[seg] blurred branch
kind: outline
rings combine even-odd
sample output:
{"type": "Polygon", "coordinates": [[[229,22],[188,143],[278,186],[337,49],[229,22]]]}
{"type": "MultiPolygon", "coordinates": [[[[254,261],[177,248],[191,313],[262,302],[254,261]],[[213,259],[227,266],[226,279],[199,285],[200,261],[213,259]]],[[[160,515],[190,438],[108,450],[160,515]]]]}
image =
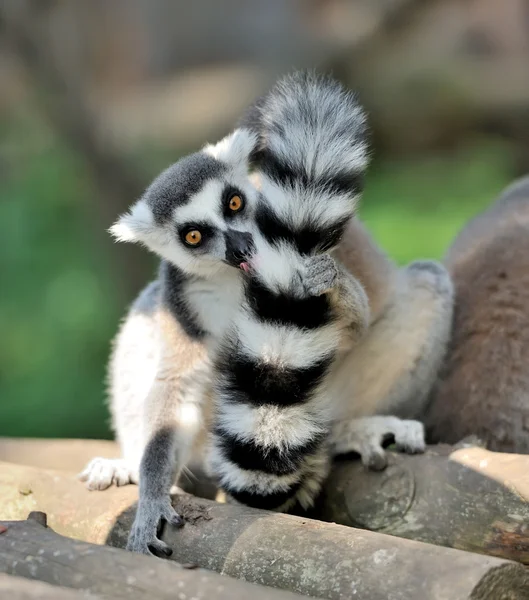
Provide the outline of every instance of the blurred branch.
{"type": "Polygon", "coordinates": [[[97,134],[97,125],[86,102],[82,82],[82,74],[78,69],[66,67],[66,61],[59,61],[54,54],[52,41],[46,30],[47,19],[54,3],[28,0],[6,0],[0,4],[0,21],[7,34],[6,39],[19,58],[39,91],[42,108],[57,133],[85,161],[99,196],[94,205],[98,219],[94,224],[97,243],[103,248],[108,247],[110,267],[124,297],[129,301],[144,284],[150,269],[150,261],[145,252],[138,249],[134,253],[128,247],[114,246],[106,232],[119,213],[124,211],[143,191],[146,183],[110,145],[102,143],[97,134]]]}

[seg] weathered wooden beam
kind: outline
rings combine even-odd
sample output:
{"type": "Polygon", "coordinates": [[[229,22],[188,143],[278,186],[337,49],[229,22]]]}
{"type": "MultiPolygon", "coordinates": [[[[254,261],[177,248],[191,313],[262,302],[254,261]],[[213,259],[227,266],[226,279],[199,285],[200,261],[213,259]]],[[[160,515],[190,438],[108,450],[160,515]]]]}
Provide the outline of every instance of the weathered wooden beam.
{"type": "Polygon", "coordinates": [[[92,458],[99,456],[107,458],[118,458],[122,455],[119,446],[116,442],[104,440],[59,439],[21,438],[0,437],[0,461],[48,469],[61,470],[73,472],[80,472],[92,458]]]}
{"type": "MultiPolygon", "coordinates": [[[[529,456],[490,452],[479,447],[457,448],[445,445],[429,446],[426,454],[413,456],[389,453],[389,466],[384,472],[371,472],[364,469],[359,460],[350,459],[337,461],[324,490],[324,495],[317,509],[311,516],[327,521],[455,548],[488,554],[529,564],[529,456]]],[[[94,456],[119,457],[119,448],[114,442],[87,440],[23,440],[0,438],[0,460],[35,466],[78,471],[94,456]]],[[[202,497],[214,499],[213,486],[200,477],[184,481],[181,485],[186,491],[202,497]]]]}
{"type": "MultiPolygon", "coordinates": [[[[0,573],[0,598],[12,600],[87,600],[86,595],[82,592],[60,587],[39,581],[29,580],[25,578],[6,575],[0,573]]],[[[101,596],[90,595],[90,600],[99,600],[101,596]]]]}
{"type": "Polygon", "coordinates": [[[302,600],[303,596],[280,590],[273,590],[199,569],[189,569],[170,561],[164,561],[105,546],[98,546],[77,541],[61,536],[31,519],[25,521],[3,522],[4,531],[0,536],[0,572],[56,584],[60,586],[88,592],[101,598],[124,599],[174,600],[180,598],[214,598],[222,600],[302,600]]]}
{"type": "MultiPolygon", "coordinates": [[[[60,439],[17,438],[0,437],[0,462],[8,462],[16,464],[77,473],[81,472],[94,457],[117,458],[121,457],[121,450],[116,442],[104,440],[60,439]]],[[[215,499],[216,489],[213,482],[205,476],[202,466],[198,464],[190,464],[188,469],[192,474],[191,478],[185,471],[179,485],[186,492],[209,499],[215,499]]]]}
{"type": "Polygon", "coordinates": [[[453,450],[450,446],[429,447],[425,454],[413,456],[389,453],[389,466],[382,472],[370,472],[363,468],[359,461],[350,460],[337,462],[327,483],[317,516],[324,520],[444,546],[488,554],[529,564],[529,456],[491,452],[477,447],[453,450]]]}
{"type": "MultiPolygon", "coordinates": [[[[493,600],[504,594],[512,600],[525,599],[529,583],[529,572],[520,564],[338,525],[203,500],[186,495],[175,498],[175,507],[187,520],[183,529],[164,528],[163,538],[173,549],[173,560],[190,563],[231,576],[316,597],[340,600],[356,595],[364,600],[385,600],[390,597],[395,600],[475,600],[493,600]]],[[[5,464],[0,466],[0,517],[23,519],[31,509],[47,511],[50,526],[60,533],[89,541],[124,547],[134,515],[135,487],[114,488],[102,493],[87,491],[72,475],[5,464]]]]}

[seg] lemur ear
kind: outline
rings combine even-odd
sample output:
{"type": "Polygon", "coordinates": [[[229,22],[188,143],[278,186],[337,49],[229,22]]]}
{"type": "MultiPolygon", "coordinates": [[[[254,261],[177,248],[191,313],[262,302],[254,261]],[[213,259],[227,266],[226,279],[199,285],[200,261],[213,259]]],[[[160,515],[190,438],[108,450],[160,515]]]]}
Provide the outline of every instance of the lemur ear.
{"type": "Polygon", "coordinates": [[[135,204],[128,213],[126,213],[119,218],[114,225],[110,227],[109,231],[116,240],[122,242],[142,242],[152,233],[155,228],[154,218],[152,212],[143,198],[135,204]]]}
{"type": "Polygon", "coordinates": [[[205,146],[204,152],[222,162],[226,163],[233,168],[247,170],[251,156],[258,144],[258,137],[256,133],[244,128],[239,128],[216,144],[205,146]]]}

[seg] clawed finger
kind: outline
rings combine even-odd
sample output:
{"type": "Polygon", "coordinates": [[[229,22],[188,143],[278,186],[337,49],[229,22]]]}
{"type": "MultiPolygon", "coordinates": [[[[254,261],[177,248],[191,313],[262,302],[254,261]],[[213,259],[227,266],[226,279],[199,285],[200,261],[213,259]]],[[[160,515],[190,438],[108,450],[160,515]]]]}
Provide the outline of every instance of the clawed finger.
{"type": "Polygon", "coordinates": [[[170,525],[174,527],[181,528],[184,524],[184,520],[179,514],[174,511],[170,512],[167,512],[164,516],[165,521],[170,525]]]}
{"type": "Polygon", "coordinates": [[[361,446],[361,456],[364,466],[370,470],[377,471],[384,470],[387,466],[387,461],[388,461],[386,453],[378,441],[371,440],[361,446]]]}
{"type": "Polygon", "coordinates": [[[421,422],[409,420],[411,421],[402,421],[401,425],[398,431],[395,432],[395,442],[398,450],[409,454],[422,453],[426,450],[424,428],[421,422]]]}
{"type": "Polygon", "coordinates": [[[148,543],[148,548],[151,552],[157,556],[164,557],[168,557],[172,555],[172,551],[171,547],[161,540],[155,538],[148,543]]]}

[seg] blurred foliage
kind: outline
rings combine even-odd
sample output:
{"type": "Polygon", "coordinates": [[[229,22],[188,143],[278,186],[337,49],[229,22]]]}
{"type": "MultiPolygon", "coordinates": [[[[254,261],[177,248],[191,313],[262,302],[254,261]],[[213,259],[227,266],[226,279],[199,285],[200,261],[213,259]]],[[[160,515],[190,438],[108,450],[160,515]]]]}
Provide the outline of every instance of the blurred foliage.
{"type": "MultiPolygon", "coordinates": [[[[0,298],[0,435],[76,437],[106,437],[110,435],[105,399],[105,369],[110,343],[125,308],[119,305],[115,291],[120,282],[113,281],[107,258],[98,249],[91,212],[93,208],[94,192],[80,162],[47,131],[36,134],[27,130],[27,121],[24,131],[16,123],[0,124],[2,139],[0,159],[0,219],[2,291],[0,298]]],[[[509,154],[500,143],[481,140],[447,156],[428,157],[406,162],[379,160],[370,171],[361,216],[380,243],[400,265],[417,258],[441,258],[448,245],[465,221],[485,207],[512,177],[509,154]]]]}
{"type": "Polygon", "coordinates": [[[432,258],[441,260],[453,239],[468,220],[489,205],[514,176],[511,147],[497,140],[476,139],[450,154],[431,155],[400,161],[380,160],[370,171],[360,212],[361,217],[375,238],[389,255],[401,265],[420,258],[432,258]]]}
{"type": "MultiPolygon", "coordinates": [[[[108,343],[121,312],[114,299],[105,260],[91,239],[86,225],[91,199],[91,189],[79,164],[71,154],[53,141],[40,139],[28,145],[44,148],[41,152],[16,157],[21,163],[11,164],[13,157],[8,157],[9,177],[3,177],[0,189],[0,217],[2,292],[0,299],[0,328],[2,340],[0,351],[0,435],[97,437],[109,435],[106,412],[102,401],[104,396],[104,365],[108,351],[108,343]]],[[[4,139],[16,142],[14,131],[3,131],[4,139]]]]}

